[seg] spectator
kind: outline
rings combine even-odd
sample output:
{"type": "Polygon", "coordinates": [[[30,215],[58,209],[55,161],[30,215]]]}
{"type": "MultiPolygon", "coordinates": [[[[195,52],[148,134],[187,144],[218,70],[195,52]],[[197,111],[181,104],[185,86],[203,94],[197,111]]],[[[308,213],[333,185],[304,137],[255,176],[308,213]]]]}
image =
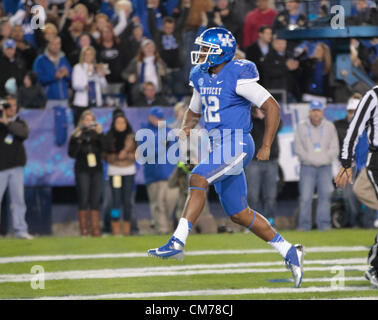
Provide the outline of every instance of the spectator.
{"type": "Polygon", "coordinates": [[[17,94],[18,104],[19,108],[34,109],[41,109],[45,107],[46,101],[46,97],[44,92],[38,81],[36,73],[30,70],[24,77],[23,86],[19,88],[17,94]]]}
{"type": "Polygon", "coordinates": [[[111,214],[111,224],[114,235],[120,235],[121,231],[120,219],[122,207],[123,209],[123,235],[127,236],[130,235],[130,230],[131,226],[134,194],[134,180],[136,172],[136,157],[135,159],[136,145],[135,136],[131,126],[123,112],[114,112],[111,128],[107,135],[107,152],[105,158],[108,163],[108,170],[109,182],[111,186],[113,200],[111,214]]]}
{"type": "Polygon", "coordinates": [[[168,104],[167,100],[165,98],[162,94],[157,95],[156,90],[154,83],[150,82],[147,82],[143,83],[143,91],[141,95],[139,95],[139,96],[135,102],[134,106],[148,107],[155,106],[167,106],[168,104]]]}
{"type": "Polygon", "coordinates": [[[114,31],[115,35],[119,37],[124,30],[126,29],[127,25],[129,22],[129,18],[133,10],[132,3],[128,0],[120,0],[116,2],[115,7],[115,12],[118,18],[118,22],[114,27],[114,31]]]}
{"type": "Polygon", "coordinates": [[[329,47],[325,43],[319,42],[316,46],[314,51],[312,55],[308,58],[301,61],[301,66],[303,73],[302,73],[304,77],[301,83],[303,85],[302,92],[318,96],[328,96],[329,94],[328,84],[332,63],[332,59],[329,47]]]}
{"type": "Polygon", "coordinates": [[[100,0],[80,0],[80,2],[84,4],[88,10],[89,15],[90,14],[93,14],[99,11],[101,4],[102,1],[100,0]]]}
{"type": "Polygon", "coordinates": [[[76,61],[73,60],[71,53],[74,53],[78,48],[78,43],[79,37],[83,34],[86,22],[84,18],[80,15],[76,15],[71,19],[67,19],[65,24],[61,32],[60,31],[60,36],[62,40],[62,49],[71,65],[74,65],[76,61]]]}
{"type": "Polygon", "coordinates": [[[22,8],[19,9],[24,11],[23,12],[24,17],[20,12],[19,17],[17,12],[15,16],[12,17],[19,20],[12,24],[19,24],[23,19],[23,21],[27,20],[31,21],[32,17],[32,14],[31,9],[34,5],[38,5],[42,6],[44,10],[45,11],[41,13],[41,19],[40,23],[44,24],[45,23],[52,23],[56,25],[58,25],[59,19],[58,12],[53,10],[49,10],[49,0],[36,0],[32,1],[25,1],[25,3],[22,8]]]}
{"type": "MultiPolygon", "coordinates": [[[[214,6],[213,0],[192,0],[189,15],[186,26],[184,36],[184,47],[186,51],[185,64],[183,70],[182,69],[184,79],[188,79],[192,68],[191,59],[191,51],[196,49],[194,43],[195,39],[198,35],[198,30],[201,26],[203,22],[203,13],[209,12],[213,10],[214,6]]],[[[191,95],[191,88],[188,84],[186,87],[186,95],[191,95]]]]}
{"type": "Polygon", "coordinates": [[[219,12],[215,12],[211,11],[209,12],[202,12],[201,16],[202,20],[202,22],[201,26],[198,30],[197,33],[197,37],[204,31],[209,28],[216,27],[224,27],[219,12]]]}
{"type": "Polygon", "coordinates": [[[154,83],[157,93],[164,91],[163,89],[166,73],[166,66],[156,49],[154,42],[146,38],[142,43],[137,55],[130,63],[127,68],[123,70],[122,75],[123,79],[128,82],[130,99],[129,105],[133,105],[141,93],[143,83],[149,81],[154,83]]]}
{"type": "Polygon", "coordinates": [[[182,74],[182,68],[184,64],[185,54],[183,43],[183,32],[189,14],[190,6],[190,1],[185,0],[184,3],[185,7],[177,21],[173,18],[168,16],[163,18],[163,25],[161,31],[157,28],[156,19],[154,8],[151,4],[148,7],[148,16],[149,28],[159,53],[167,68],[168,87],[172,89],[172,93],[177,96],[182,96],[186,90],[183,84],[185,81],[182,74]]]}
{"type": "Polygon", "coordinates": [[[96,45],[89,33],[84,32],[79,36],[77,45],[76,49],[69,54],[70,60],[70,64],[74,66],[75,65],[79,62],[82,49],[91,46],[95,48],[96,45]]]}
{"type": "Polygon", "coordinates": [[[162,28],[162,21],[164,8],[163,7],[160,0],[148,0],[144,1],[141,3],[138,1],[133,0],[133,4],[135,9],[135,14],[138,16],[139,20],[139,24],[140,22],[143,26],[144,34],[145,37],[150,39],[152,37],[149,29],[148,20],[148,7],[152,7],[157,21],[157,28],[160,29],[162,28]]]}
{"type": "Polygon", "coordinates": [[[128,49],[127,52],[128,53],[125,65],[128,66],[132,59],[136,56],[138,52],[142,42],[145,38],[143,35],[143,26],[142,24],[131,22],[125,30],[120,36],[121,41],[123,42],[128,49]]]}
{"type": "Polygon", "coordinates": [[[24,32],[22,26],[14,26],[12,29],[11,37],[16,43],[16,54],[20,57],[25,61],[25,69],[30,70],[36,57],[36,50],[33,48],[34,47],[24,40],[24,32]]]}
{"type": "Polygon", "coordinates": [[[191,4],[191,8],[187,22],[186,29],[189,30],[193,30],[196,32],[201,25],[202,23],[202,13],[211,11],[214,9],[214,5],[213,0],[192,0],[191,4]]]}
{"type": "Polygon", "coordinates": [[[352,8],[352,17],[348,17],[348,23],[352,25],[365,25],[369,23],[370,19],[370,11],[369,4],[367,0],[357,0],[352,8]]]}
{"type": "Polygon", "coordinates": [[[107,16],[109,19],[110,20],[114,19],[116,14],[115,12],[115,8],[114,7],[117,1],[118,0],[106,0],[101,3],[100,12],[103,14],[107,15],[107,16]]]}
{"type": "Polygon", "coordinates": [[[90,31],[91,36],[97,41],[99,41],[101,35],[101,31],[110,24],[110,23],[109,19],[107,15],[102,13],[98,13],[95,17],[95,21],[92,25],[92,27],[90,31]]]}
{"type": "Polygon", "coordinates": [[[308,20],[305,14],[302,14],[299,10],[300,0],[286,0],[286,9],[278,13],[273,24],[273,29],[276,30],[281,29],[285,29],[294,30],[298,28],[304,28],[307,26],[308,20]]]}
{"type": "Polygon", "coordinates": [[[105,76],[106,76],[105,68],[103,64],[96,64],[95,57],[96,59],[96,50],[90,46],[89,47],[83,48],[81,52],[79,63],[74,66],[72,73],[72,88],[75,90],[72,107],[74,116],[74,123],[76,127],[82,112],[92,107],[103,107],[102,94],[102,90],[107,84],[105,76]]]}
{"type": "MultiPolygon", "coordinates": [[[[346,109],[347,109],[347,114],[344,119],[336,120],[334,123],[337,131],[339,142],[339,154],[341,157],[341,150],[345,136],[346,136],[349,125],[354,115],[358,105],[363,96],[359,93],[355,93],[349,98],[346,109]]],[[[343,191],[343,197],[348,217],[349,226],[355,228],[359,226],[358,219],[361,209],[361,204],[358,200],[353,191],[353,186],[348,183],[343,191]]],[[[355,154],[356,154],[356,158],[352,165],[352,173],[354,178],[365,165],[366,163],[366,155],[360,161],[358,157],[362,153],[364,153],[364,145],[368,146],[367,135],[362,135],[357,144],[355,154]],[[358,161],[363,162],[359,165],[358,161]]],[[[370,228],[369,221],[373,215],[375,217],[375,210],[366,207],[362,217],[362,226],[366,228],[370,228]]]]}
{"type": "Polygon", "coordinates": [[[54,38],[58,35],[58,31],[57,27],[53,24],[51,23],[47,23],[42,31],[42,35],[38,44],[38,53],[40,54],[44,52],[48,43],[50,40],[50,39],[54,38]]]}
{"type": "Polygon", "coordinates": [[[373,63],[378,57],[378,37],[374,37],[376,38],[368,39],[361,39],[359,40],[357,45],[358,53],[358,58],[359,58],[361,62],[365,72],[372,78],[373,78],[372,71],[371,73],[373,63]]]}
{"type": "Polygon", "coordinates": [[[0,41],[2,41],[5,39],[6,39],[10,38],[12,27],[8,17],[1,17],[0,20],[0,41]]]}
{"type": "Polygon", "coordinates": [[[46,93],[47,102],[46,107],[47,109],[57,106],[68,107],[68,88],[71,77],[71,66],[61,50],[61,39],[57,35],[49,40],[46,51],[42,54],[38,56],[33,65],[33,70],[37,73],[39,81],[44,88],[46,93]]]}
{"type": "Polygon", "coordinates": [[[86,110],[81,116],[78,124],[70,137],[68,153],[70,157],[75,159],[75,167],[74,165],[78,202],[78,214],[80,233],[83,237],[89,235],[88,226],[88,220],[90,220],[90,232],[92,236],[101,236],[100,217],[100,206],[103,180],[102,155],[104,148],[104,138],[101,125],[97,122],[94,114],[90,110],[86,110]]]}
{"type": "Polygon", "coordinates": [[[277,14],[275,10],[269,8],[269,0],[257,0],[257,8],[248,13],[246,17],[244,22],[243,33],[243,40],[242,47],[246,48],[253,43],[258,40],[258,31],[261,26],[265,25],[272,26],[274,20],[277,14]]]}
{"type": "MultiPolygon", "coordinates": [[[[270,157],[268,161],[257,161],[256,154],[246,168],[246,175],[248,186],[248,199],[250,206],[261,212],[268,220],[273,227],[276,208],[277,188],[277,183],[279,175],[279,164],[278,166],[279,150],[277,134],[274,138],[271,148],[270,157]]],[[[253,127],[251,133],[254,139],[255,145],[255,149],[259,150],[262,145],[265,128],[265,114],[258,108],[253,106],[252,113],[252,117],[253,127]]],[[[282,125],[281,122],[277,133],[282,125]]]]}
{"type": "Polygon", "coordinates": [[[13,14],[16,12],[18,5],[18,1],[8,0],[4,0],[0,5],[1,9],[0,12],[0,16],[11,14],[13,14]]]}
{"type": "Polygon", "coordinates": [[[256,3],[255,1],[245,0],[237,0],[239,1],[234,1],[233,5],[235,10],[235,13],[239,20],[240,21],[244,21],[247,14],[251,11],[256,8],[256,3]]]}
{"type": "Polygon", "coordinates": [[[162,126],[164,123],[164,114],[162,108],[158,107],[154,107],[150,109],[148,123],[143,124],[142,128],[152,131],[155,138],[151,145],[148,146],[149,151],[153,150],[151,157],[145,165],[144,163],[144,175],[150,206],[154,226],[156,233],[165,234],[170,232],[172,227],[169,218],[175,206],[178,194],[178,189],[170,189],[168,185],[168,180],[175,166],[167,161],[167,152],[169,148],[169,144],[164,135],[158,134],[158,131],[166,130],[165,131],[168,136],[170,129],[162,126]],[[156,147],[159,145],[165,145],[167,148],[156,147]],[[164,164],[158,161],[164,159],[164,164]]]}
{"type": "Polygon", "coordinates": [[[259,28],[258,36],[258,40],[249,46],[246,50],[246,58],[251,61],[255,63],[258,70],[262,79],[264,78],[262,67],[265,58],[272,48],[271,46],[272,40],[272,28],[268,26],[263,26],[259,28]]]}
{"type": "Polygon", "coordinates": [[[34,239],[28,232],[28,227],[25,218],[26,208],[24,196],[24,167],[27,160],[23,141],[27,139],[29,132],[28,124],[20,118],[17,113],[17,99],[13,96],[7,96],[6,103],[1,106],[0,129],[0,159],[0,212],[1,210],[1,202],[6,189],[8,189],[10,196],[13,227],[16,237],[23,239],[34,239]]]}
{"type": "Polygon", "coordinates": [[[234,9],[234,6],[231,5],[229,0],[216,0],[215,5],[214,12],[219,14],[221,20],[224,27],[228,30],[233,34],[237,41],[237,43],[241,43],[242,27],[242,23],[240,22],[245,20],[239,20],[234,9]]]}
{"type": "Polygon", "coordinates": [[[287,42],[285,39],[281,39],[274,37],[272,48],[266,56],[262,65],[262,81],[266,88],[286,90],[288,93],[288,98],[291,102],[294,99],[299,100],[301,96],[300,92],[298,90],[298,85],[296,81],[299,73],[299,61],[291,58],[289,58],[287,51],[287,42]]]}
{"type": "Polygon", "coordinates": [[[98,61],[108,65],[110,73],[106,77],[108,83],[119,83],[123,82],[121,75],[122,70],[126,67],[127,55],[127,48],[120,42],[119,38],[115,36],[112,26],[109,24],[100,31],[99,49],[97,50],[98,56],[98,61]]]}
{"type": "Polygon", "coordinates": [[[324,118],[324,106],[321,101],[313,100],[310,105],[309,117],[298,124],[295,134],[294,141],[294,148],[300,162],[300,178],[299,182],[300,198],[298,229],[305,231],[310,230],[312,226],[312,208],[313,196],[316,188],[318,197],[317,199],[316,222],[318,230],[328,230],[331,228],[330,215],[330,205],[331,195],[333,191],[332,176],[332,163],[336,158],[339,152],[339,144],[336,130],[333,124],[324,118]]]}
{"type": "MultiPolygon", "coordinates": [[[[54,20],[55,19],[48,19],[53,17],[47,13],[47,19],[44,11],[40,13],[38,9],[37,11],[39,16],[37,21],[34,17],[36,16],[31,11],[32,6],[34,6],[33,2],[28,0],[25,4],[23,9],[22,7],[15,16],[18,21],[14,21],[11,17],[11,23],[13,26],[17,25],[21,25],[23,29],[24,33],[23,37],[26,42],[33,46],[34,49],[37,50],[42,38],[42,31],[41,26],[54,20]],[[37,26],[34,24],[37,23],[37,26]]],[[[37,4],[37,1],[34,3],[37,4]]]]}
{"type": "Polygon", "coordinates": [[[14,78],[18,87],[22,84],[23,78],[26,71],[26,65],[23,59],[16,55],[16,42],[12,39],[8,39],[3,41],[2,50],[2,54],[0,57],[0,97],[6,97],[7,93],[5,86],[6,83],[9,79],[14,78]]]}
{"type": "Polygon", "coordinates": [[[87,7],[82,3],[78,3],[74,4],[72,0],[69,0],[65,3],[64,12],[60,20],[60,29],[62,29],[66,23],[67,21],[65,20],[70,20],[74,18],[75,17],[80,16],[85,21],[84,25],[84,29],[87,30],[92,22],[92,17],[89,16],[89,13],[87,7]]]}

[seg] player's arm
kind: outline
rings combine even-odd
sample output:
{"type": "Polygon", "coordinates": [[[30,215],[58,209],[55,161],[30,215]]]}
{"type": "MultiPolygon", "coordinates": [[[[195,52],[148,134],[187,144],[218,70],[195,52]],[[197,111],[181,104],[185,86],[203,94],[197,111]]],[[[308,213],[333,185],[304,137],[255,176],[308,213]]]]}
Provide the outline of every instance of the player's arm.
{"type": "Polygon", "coordinates": [[[190,102],[189,107],[184,116],[184,117],[181,128],[185,133],[187,137],[190,133],[190,130],[194,128],[199,122],[201,117],[201,98],[199,93],[194,87],[193,92],[193,94],[190,102]]]}
{"type": "Polygon", "coordinates": [[[241,96],[248,100],[258,107],[261,108],[265,115],[265,128],[262,145],[258,152],[256,156],[258,160],[269,160],[270,153],[270,149],[276,134],[280,121],[280,106],[267,90],[255,81],[246,79],[239,82],[236,89],[236,93],[241,96]]]}
{"type": "Polygon", "coordinates": [[[261,108],[265,115],[265,128],[262,145],[256,156],[257,160],[269,160],[270,153],[270,149],[276,134],[280,121],[280,108],[276,100],[271,96],[262,104],[261,108]]]}

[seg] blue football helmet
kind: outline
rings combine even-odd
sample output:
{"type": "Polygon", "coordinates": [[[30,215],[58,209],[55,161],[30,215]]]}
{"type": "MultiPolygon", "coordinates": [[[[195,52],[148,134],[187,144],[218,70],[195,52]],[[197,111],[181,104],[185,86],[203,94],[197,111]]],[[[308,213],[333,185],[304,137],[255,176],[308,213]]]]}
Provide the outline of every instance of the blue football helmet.
{"type": "Polygon", "coordinates": [[[200,46],[199,51],[191,51],[191,58],[192,64],[196,65],[200,65],[200,71],[207,72],[210,67],[216,66],[225,62],[232,60],[235,54],[236,48],[236,41],[234,37],[231,32],[224,28],[214,27],[215,28],[210,28],[204,31],[200,36],[196,38],[195,43],[200,46]]]}

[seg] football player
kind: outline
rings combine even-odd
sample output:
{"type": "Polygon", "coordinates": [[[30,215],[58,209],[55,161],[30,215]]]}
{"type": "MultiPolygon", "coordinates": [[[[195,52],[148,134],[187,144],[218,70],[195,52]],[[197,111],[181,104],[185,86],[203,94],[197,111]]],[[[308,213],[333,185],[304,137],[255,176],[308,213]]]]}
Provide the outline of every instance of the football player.
{"type": "Polygon", "coordinates": [[[244,168],[251,160],[254,154],[254,143],[250,133],[252,126],[250,112],[252,104],[262,109],[265,114],[266,128],[264,133],[263,144],[257,154],[257,159],[261,161],[269,159],[271,145],[278,127],[280,119],[280,107],[270,93],[258,83],[259,77],[255,64],[247,60],[233,60],[236,48],[236,41],[232,33],[223,28],[216,27],[205,30],[195,41],[200,50],[191,52],[192,63],[196,65],[192,70],[190,76],[190,85],[194,88],[189,108],[184,118],[180,134],[180,138],[184,139],[190,135],[190,131],[195,127],[203,116],[206,129],[209,133],[211,144],[211,153],[195,167],[191,173],[189,184],[190,193],[181,219],[173,235],[166,244],[158,248],[148,250],[148,255],[163,258],[183,259],[186,240],[205,203],[206,189],[213,184],[225,211],[232,221],[247,228],[253,233],[276,249],[283,257],[287,267],[291,270],[294,280],[294,287],[300,287],[303,275],[303,264],[304,250],[302,245],[293,245],[285,240],[269,223],[263,216],[248,206],[247,199],[247,187],[244,168]]]}

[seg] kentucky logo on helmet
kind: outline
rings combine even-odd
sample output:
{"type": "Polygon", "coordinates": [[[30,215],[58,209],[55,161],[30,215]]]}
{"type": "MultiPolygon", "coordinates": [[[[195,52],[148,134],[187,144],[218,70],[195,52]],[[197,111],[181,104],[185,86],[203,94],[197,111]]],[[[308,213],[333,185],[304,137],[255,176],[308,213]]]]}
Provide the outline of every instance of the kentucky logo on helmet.
{"type": "Polygon", "coordinates": [[[222,43],[222,46],[227,46],[232,47],[234,46],[233,41],[233,39],[231,39],[229,34],[223,34],[219,33],[217,34],[219,39],[222,43]]]}

